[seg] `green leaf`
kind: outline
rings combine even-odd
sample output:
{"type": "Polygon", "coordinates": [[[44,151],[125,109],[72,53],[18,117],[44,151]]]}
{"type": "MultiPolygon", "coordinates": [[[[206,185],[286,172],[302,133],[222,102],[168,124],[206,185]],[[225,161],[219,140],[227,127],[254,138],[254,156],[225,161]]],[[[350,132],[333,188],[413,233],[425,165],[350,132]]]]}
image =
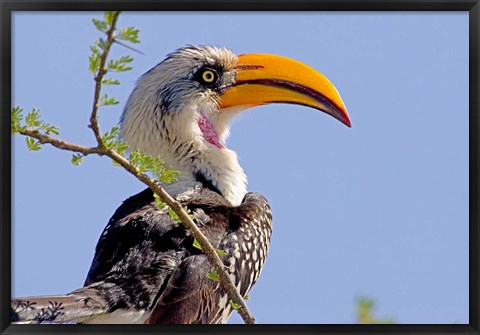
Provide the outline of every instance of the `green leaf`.
{"type": "Polygon", "coordinates": [[[143,159],[144,159],[145,164],[145,168],[152,173],[154,177],[158,179],[158,177],[162,172],[164,168],[164,162],[155,157],[149,155],[145,155],[143,159]]]}
{"type": "Polygon", "coordinates": [[[91,46],[90,44],[90,49],[92,54],[95,55],[100,55],[101,53],[101,51],[98,45],[99,45],[99,41],[97,39],[91,46]]]}
{"type": "Polygon", "coordinates": [[[244,300],[248,300],[250,297],[247,293],[243,298],[244,300]]]}
{"type": "Polygon", "coordinates": [[[113,24],[113,19],[114,21],[115,16],[117,16],[122,12],[120,11],[106,11],[104,14],[104,19],[106,23],[110,26],[113,24]]]}
{"type": "Polygon", "coordinates": [[[115,80],[111,78],[106,78],[102,80],[102,84],[107,85],[120,85],[120,81],[115,79],[115,80]]]}
{"type": "Polygon", "coordinates": [[[172,183],[177,181],[176,175],[177,177],[180,173],[179,171],[175,171],[169,167],[162,170],[161,174],[159,174],[159,180],[160,180],[168,184],[172,183]]]}
{"type": "Polygon", "coordinates": [[[40,126],[42,122],[41,122],[40,118],[39,111],[34,108],[32,111],[27,114],[25,120],[28,127],[36,128],[40,126]]]}
{"type": "Polygon", "coordinates": [[[165,168],[163,161],[157,157],[152,156],[142,153],[136,150],[131,152],[128,159],[140,172],[145,173],[151,173],[154,180],[159,182],[170,183],[177,180],[176,176],[180,173],[170,168],[165,168]]]}
{"type": "Polygon", "coordinates": [[[141,153],[137,149],[136,151],[131,152],[128,158],[133,165],[136,166],[139,171],[143,173],[147,173],[148,172],[152,174],[154,179],[161,182],[170,183],[176,180],[176,176],[180,173],[169,168],[165,168],[163,161],[156,157],[141,153]]]}
{"type": "Polygon", "coordinates": [[[102,32],[106,32],[108,30],[108,26],[107,22],[103,21],[93,18],[92,21],[95,26],[98,30],[102,32]]]}
{"type": "Polygon", "coordinates": [[[129,27],[125,28],[122,28],[119,33],[119,34],[115,37],[119,39],[128,41],[132,43],[139,43],[139,30],[134,28],[135,27],[129,27]]]}
{"type": "Polygon", "coordinates": [[[12,108],[11,113],[11,134],[16,134],[20,132],[24,127],[21,127],[21,122],[23,119],[22,108],[18,106],[12,108]]]}
{"type": "Polygon", "coordinates": [[[132,62],[134,58],[128,55],[124,56],[117,60],[110,60],[107,65],[108,70],[116,72],[123,72],[128,71],[132,69],[132,67],[128,66],[127,65],[127,64],[132,62]]]}
{"type": "Polygon", "coordinates": [[[26,142],[28,150],[33,151],[37,151],[41,149],[41,147],[40,143],[33,138],[31,137],[26,137],[26,142]]]}
{"type": "MultiPolygon", "coordinates": [[[[171,217],[177,222],[181,223],[182,221],[175,211],[170,207],[168,207],[168,211],[171,217]]],[[[192,214],[190,208],[189,210],[186,206],[182,208],[192,220],[195,220],[195,216],[192,214]]]]}
{"type": "MultiPolygon", "coordinates": [[[[19,107],[12,108],[11,120],[12,134],[15,134],[27,127],[37,130],[42,130],[46,135],[50,135],[52,133],[58,135],[59,133],[59,128],[55,126],[43,122],[40,118],[40,114],[38,110],[34,108],[27,114],[25,118],[26,126],[21,126],[21,122],[23,119],[22,111],[24,111],[19,107]]],[[[29,145],[30,150],[39,150],[39,143],[35,144],[31,141],[26,144],[29,145]]]]}
{"type": "Polygon", "coordinates": [[[235,310],[237,310],[241,308],[242,306],[239,304],[231,300],[230,301],[230,306],[235,310]]]}
{"type": "Polygon", "coordinates": [[[115,142],[114,149],[115,150],[121,155],[123,156],[125,152],[128,148],[128,144],[124,141],[120,139],[115,142]]]}
{"type": "Polygon", "coordinates": [[[139,162],[141,153],[137,150],[136,150],[132,152],[131,152],[128,159],[134,166],[137,166],[139,162]]]}
{"type": "Polygon", "coordinates": [[[177,222],[181,223],[182,221],[175,211],[170,207],[168,207],[168,211],[170,216],[177,222]]]}
{"type": "Polygon", "coordinates": [[[218,255],[222,257],[227,256],[228,254],[228,253],[221,249],[217,249],[215,250],[218,255]]]}
{"type": "Polygon", "coordinates": [[[109,48],[106,47],[109,45],[109,42],[101,38],[99,38],[95,43],[101,51],[104,51],[109,48]]]}
{"type": "Polygon", "coordinates": [[[167,205],[162,201],[161,200],[158,194],[154,193],[154,201],[156,206],[160,209],[164,209],[167,205]]]}
{"type": "Polygon", "coordinates": [[[71,161],[72,164],[77,166],[81,164],[83,161],[84,156],[81,154],[73,154],[71,161]]]}
{"type": "Polygon", "coordinates": [[[207,278],[214,281],[218,281],[220,280],[220,276],[217,272],[213,271],[214,272],[211,272],[207,274],[207,278]]]}
{"type": "Polygon", "coordinates": [[[106,141],[110,141],[118,137],[120,130],[119,126],[113,126],[110,131],[108,131],[104,134],[103,139],[106,141]]]}
{"type": "Polygon", "coordinates": [[[56,135],[59,135],[59,128],[55,126],[46,123],[42,123],[40,127],[40,129],[44,130],[46,135],[50,135],[50,133],[52,133],[56,135]]]}
{"type": "Polygon", "coordinates": [[[89,57],[89,71],[93,74],[97,73],[99,69],[100,65],[100,55],[97,53],[92,53],[89,57]]]}
{"type": "Polygon", "coordinates": [[[200,250],[202,250],[202,248],[199,242],[197,241],[199,240],[194,239],[193,246],[194,247],[200,250]]]}
{"type": "Polygon", "coordinates": [[[117,146],[120,141],[121,140],[117,140],[120,130],[118,126],[114,126],[111,130],[106,132],[103,136],[103,140],[105,145],[108,149],[113,149],[117,146]]]}
{"type": "Polygon", "coordinates": [[[100,99],[100,103],[99,101],[100,106],[113,105],[115,105],[119,103],[114,97],[110,98],[109,98],[107,94],[104,94],[100,99]]]}
{"type": "Polygon", "coordinates": [[[372,316],[372,312],[375,307],[375,303],[374,299],[367,297],[361,297],[357,298],[357,318],[359,324],[392,324],[396,321],[392,318],[375,318],[372,316]]]}

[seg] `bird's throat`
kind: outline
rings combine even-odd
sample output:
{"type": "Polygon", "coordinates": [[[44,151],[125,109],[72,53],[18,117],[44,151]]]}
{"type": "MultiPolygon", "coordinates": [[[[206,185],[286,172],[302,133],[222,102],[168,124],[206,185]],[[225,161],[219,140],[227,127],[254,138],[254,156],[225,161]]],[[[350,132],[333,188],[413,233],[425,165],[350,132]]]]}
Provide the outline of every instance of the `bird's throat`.
{"type": "Polygon", "coordinates": [[[224,149],[225,148],[221,142],[220,141],[217,133],[209,119],[202,113],[200,113],[198,120],[198,125],[201,131],[203,136],[206,141],[220,149],[224,149]]]}

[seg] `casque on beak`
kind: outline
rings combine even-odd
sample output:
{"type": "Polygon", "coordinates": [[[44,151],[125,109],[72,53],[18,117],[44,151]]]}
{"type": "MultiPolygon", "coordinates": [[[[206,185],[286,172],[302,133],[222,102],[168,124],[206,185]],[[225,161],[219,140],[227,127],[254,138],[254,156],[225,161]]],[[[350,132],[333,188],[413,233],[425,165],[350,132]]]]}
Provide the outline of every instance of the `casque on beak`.
{"type": "Polygon", "coordinates": [[[221,96],[220,107],[224,108],[243,105],[256,106],[271,103],[290,103],[308,106],[322,111],[332,116],[349,127],[351,127],[351,122],[346,108],[339,94],[333,84],[321,73],[303,63],[286,57],[268,54],[245,54],[239,56],[239,61],[235,68],[237,72],[235,84],[227,88],[221,96]]]}

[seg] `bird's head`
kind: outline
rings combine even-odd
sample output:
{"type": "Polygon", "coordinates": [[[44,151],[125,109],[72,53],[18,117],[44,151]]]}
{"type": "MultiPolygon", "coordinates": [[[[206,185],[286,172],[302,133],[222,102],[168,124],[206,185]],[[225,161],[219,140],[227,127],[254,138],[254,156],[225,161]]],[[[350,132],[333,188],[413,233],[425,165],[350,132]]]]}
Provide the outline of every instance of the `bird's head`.
{"type": "Polygon", "coordinates": [[[303,63],[284,57],[266,54],[254,54],[236,55],[228,49],[209,46],[188,46],[172,53],[163,61],[141,76],[125,107],[121,120],[121,135],[133,149],[159,157],[181,173],[178,182],[169,191],[178,194],[199,183],[217,190],[233,205],[238,205],[246,192],[246,177],[238,162],[236,154],[224,146],[229,133],[229,122],[235,114],[248,108],[270,103],[290,103],[304,105],[323,111],[350,127],[349,116],[340,96],[335,88],[325,76],[303,63]]]}

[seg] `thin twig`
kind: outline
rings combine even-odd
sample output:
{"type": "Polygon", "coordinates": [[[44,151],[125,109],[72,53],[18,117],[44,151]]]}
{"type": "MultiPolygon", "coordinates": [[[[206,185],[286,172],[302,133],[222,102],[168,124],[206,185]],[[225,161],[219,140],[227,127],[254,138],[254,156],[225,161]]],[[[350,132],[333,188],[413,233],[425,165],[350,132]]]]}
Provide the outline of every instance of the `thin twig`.
{"type": "Polygon", "coordinates": [[[19,131],[19,134],[37,139],[39,143],[44,144],[50,144],[55,147],[59,149],[69,151],[81,153],[85,156],[92,154],[104,155],[106,154],[104,149],[97,147],[89,147],[75,144],[64,141],[41,133],[35,129],[24,129],[19,131]]]}
{"type": "Polygon", "coordinates": [[[89,126],[93,131],[99,146],[104,148],[104,144],[99,125],[98,120],[98,112],[100,95],[102,84],[103,76],[108,72],[105,66],[108,54],[115,38],[114,32],[116,28],[116,25],[120,12],[117,11],[113,13],[112,24],[106,33],[107,35],[107,40],[100,58],[99,68],[95,77],[95,85],[93,105],[91,114],[90,119],[90,124],[89,126]]]}
{"type": "Polygon", "coordinates": [[[113,42],[118,44],[126,48],[138,53],[142,55],[145,55],[145,53],[143,53],[143,52],[132,47],[125,43],[121,42],[117,39],[116,38],[113,42]]]}

